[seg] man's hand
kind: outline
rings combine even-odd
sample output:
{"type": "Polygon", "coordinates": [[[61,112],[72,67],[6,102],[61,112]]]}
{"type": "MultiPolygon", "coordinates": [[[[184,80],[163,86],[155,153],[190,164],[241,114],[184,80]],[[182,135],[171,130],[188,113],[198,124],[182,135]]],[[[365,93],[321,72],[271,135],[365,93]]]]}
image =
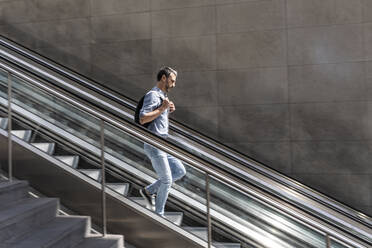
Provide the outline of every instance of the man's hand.
{"type": "Polygon", "coordinates": [[[174,104],[171,100],[169,103],[170,113],[174,112],[176,109],[174,104]]]}
{"type": "Polygon", "coordinates": [[[170,102],[168,98],[164,98],[166,99],[163,99],[162,105],[160,107],[161,112],[165,111],[166,109],[170,107],[170,102]]]}

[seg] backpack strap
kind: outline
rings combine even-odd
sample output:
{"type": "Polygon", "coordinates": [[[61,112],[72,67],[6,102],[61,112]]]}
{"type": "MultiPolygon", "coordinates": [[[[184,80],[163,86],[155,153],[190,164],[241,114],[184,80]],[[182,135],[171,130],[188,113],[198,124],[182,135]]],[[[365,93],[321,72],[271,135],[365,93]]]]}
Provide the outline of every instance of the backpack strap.
{"type": "Polygon", "coordinates": [[[160,103],[157,107],[157,108],[161,106],[164,99],[159,93],[159,92],[152,90],[150,90],[146,95],[151,92],[154,92],[160,99],[160,103]]]}
{"type": "MultiPolygon", "coordinates": [[[[135,123],[141,125],[140,122],[140,116],[139,118],[140,112],[143,106],[144,100],[147,94],[151,93],[150,92],[154,92],[160,99],[160,105],[157,106],[157,108],[161,106],[164,99],[162,97],[157,91],[151,90],[149,92],[144,95],[142,97],[139,101],[136,108],[134,116],[135,123]]],[[[147,128],[151,123],[152,122],[149,122],[142,125],[143,126],[147,128]]]]}

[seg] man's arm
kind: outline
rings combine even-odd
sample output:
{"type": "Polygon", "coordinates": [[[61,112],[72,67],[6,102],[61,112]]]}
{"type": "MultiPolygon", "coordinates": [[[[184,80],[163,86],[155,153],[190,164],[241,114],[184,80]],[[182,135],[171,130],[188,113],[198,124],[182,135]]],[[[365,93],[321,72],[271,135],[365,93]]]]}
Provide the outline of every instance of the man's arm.
{"type": "Polygon", "coordinates": [[[165,110],[169,107],[170,103],[168,98],[165,98],[163,101],[161,106],[153,111],[145,113],[143,113],[140,117],[140,124],[142,125],[144,124],[152,121],[162,114],[165,110]]]}

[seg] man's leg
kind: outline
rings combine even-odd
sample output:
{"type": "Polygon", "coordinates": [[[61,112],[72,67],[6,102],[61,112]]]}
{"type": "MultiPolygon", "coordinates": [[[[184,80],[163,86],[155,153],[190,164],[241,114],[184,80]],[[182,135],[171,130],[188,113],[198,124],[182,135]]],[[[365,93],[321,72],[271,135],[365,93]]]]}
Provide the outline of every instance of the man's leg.
{"type": "Polygon", "coordinates": [[[145,151],[152,163],[152,165],[158,176],[158,180],[144,189],[150,194],[157,194],[155,206],[155,211],[160,215],[164,215],[164,209],[166,201],[168,197],[169,190],[171,186],[172,180],[172,174],[169,165],[166,153],[158,149],[148,145],[145,145],[145,151]]]}
{"type": "MultiPolygon", "coordinates": [[[[154,169],[158,176],[159,178],[159,175],[154,167],[154,163],[153,158],[162,156],[166,156],[166,153],[146,143],[144,145],[144,149],[145,153],[150,160],[154,169]]],[[[161,184],[161,182],[159,179],[157,180],[151,184],[145,187],[146,193],[151,194],[151,195],[156,194],[161,184]]]]}
{"type": "Polygon", "coordinates": [[[153,165],[159,165],[163,164],[166,168],[160,168],[161,172],[157,169],[154,168],[157,172],[159,179],[151,185],[145,188],[151,194],[157,193],[156,202],[155,206],[157,214],[164,215],[164,208],[168,197],[169,191],[173,182],[182,178],[186,173],[186,171],[181,161],[178,159],[168,154],[164,160],[164,154],[161,154],[161,156],[157,157],[152,160],[153,165]],[[164,178],[159,174],[165,172],[164,178]],[[165,191],[166,195],[162,195],[165,191]],[[164,192],[162,187],[165,187],[164,192]]]}
{"type": "MultiPolygon", "coordinates": [[[[157,180],[153,183],[145,187],[140,189],[139,192],[144,199],[146,203],[146,207],[155,210],[155,204],[153,195],[156,194],[161,183],[160,180],[157,180]]],[[[159,150],[152,146],[146,143],[144,145],[144,150],[146,155],[150,160],[153,165],[152,158],[154,157],[158,155],[159,155],[160,150],[159,150]]]]}
{"type": "MultiPolygon", "coordinates": [[[[161,151],[158,149],[146,143],[144,145],[144,150],[146,155],[150,160],[152,164],[153,168],[154,162],[153,164],[152,158],[157,156],[161,155],[161,151]]],[[[150,185],[149,185],[144,188],[146,191],[145,193],[151,194],[156,194],[160,185],[160,180],[156,180],[155,182],[150,185]]]]}
{"type": "Polygon", "coordinates": [[[146,188],[147,191],[151,194],[152,194],[156,193],[155,210],[156,213],[163,216],[164,214],[164,209],[169,192],[172,182],[172,176],[168,161],[166,156],[158,156],[151,159],[153,167],[156,172],[158,176],[158,180],[154,183],[147,187],[146,188]]]}
{"type": "MultiPolygon", "coordinates": [[[[184,166],[182,162],[178,159],[170,155],[167,155],[167,157],[169,165],[171,171],[172,183],[180,179],[187,174],[184,166]]],[[[156,181],[147,187],[145,187],[146,191],[150,194],[156,194],[161,184],[161,181],[159,180],[156,181]]]]}
{"type": "Polygon", "coordinates": [[[172,182],[174,182],[180,179],[184,176],[185,176],[186,172],[185,168],[181,161],[173,156],[168,154],[167,157],[171,171],[172,175],[172,182]]]}

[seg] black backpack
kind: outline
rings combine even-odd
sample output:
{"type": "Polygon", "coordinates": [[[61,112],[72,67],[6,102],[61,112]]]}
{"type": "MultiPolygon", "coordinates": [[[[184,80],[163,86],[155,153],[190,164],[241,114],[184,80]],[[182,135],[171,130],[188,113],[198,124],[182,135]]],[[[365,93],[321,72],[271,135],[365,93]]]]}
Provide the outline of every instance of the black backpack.
{"type": "Polygon", "coordinates": [[[144,99],[146,95],[144,95],[139,101],[136,108],[134,118],[135,116],[135,123],[136,123],[143,126],[146,128],[150,125],[151,122],[148,122],[142,125],[143,124],[140,124],[140,117],[139,115],[141,110],[143,106],[144,99]]]}
{"type": "MultiPolygon", "coordinates": [[[[136,107],[135,113],[134,118],[135,116],[135,123],[136,123],[146,128],[150,125],[152,121],[150,122],[148,122],[144,124],[140,124],[140,112],[143,106],[144,99],[146,95],[144,95],[139,101],[136,107]]],[[[162,104],[163,99],[161,99],[161,103],[159,104],[162,104]]]]}

